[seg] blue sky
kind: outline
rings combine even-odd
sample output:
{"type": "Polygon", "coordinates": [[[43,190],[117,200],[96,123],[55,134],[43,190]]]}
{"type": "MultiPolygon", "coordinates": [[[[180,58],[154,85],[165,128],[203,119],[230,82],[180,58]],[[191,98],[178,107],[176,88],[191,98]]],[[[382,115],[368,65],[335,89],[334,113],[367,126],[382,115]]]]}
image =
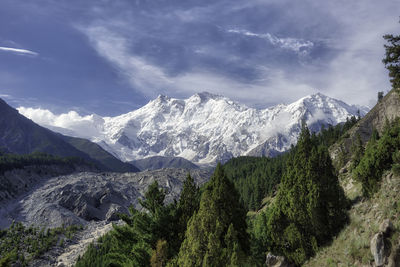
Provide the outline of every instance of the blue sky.
{"type": "Polygon", "coordinates": [[[309,0],[294,1],[276,0],[184,0],[73,1],[69,0],[1,0],[0,8],[0,96],[13,106],[40,107],[58,113],[75,110],[82,114],[116,115],[136,109],[161,94],[181,98],[185,98],[202,91],[220,94],[253,107],[265,107],[280,103],[288,103],[308,94],[320,92],[353,104],[370,105],[374,102],[378,91],[386,91],[390,88],[386,70],[381,62],[384,52],[382,35],[386,33],[400,33],[399,14],[400,0],[327,1],[309,0]]]}

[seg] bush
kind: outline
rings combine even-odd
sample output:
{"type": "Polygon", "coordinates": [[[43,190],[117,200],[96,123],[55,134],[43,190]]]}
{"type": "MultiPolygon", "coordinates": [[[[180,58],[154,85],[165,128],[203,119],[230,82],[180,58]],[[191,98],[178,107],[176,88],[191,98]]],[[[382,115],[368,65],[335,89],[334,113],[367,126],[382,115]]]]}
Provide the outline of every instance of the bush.
{"type": "Polygon", "coordinates": [[[354,178],[362,183],[363,196],[369,197],[378,190],[381,177],[384,171],[389,169],[395,161],[398,161],[400,157],[399,153],[400,145],[400,119],[398,119],[390,125],[387,124],[380,138],[377,134],[373,134],[366,147],[365,152],[358,165],[353,172],[354,178]]]}

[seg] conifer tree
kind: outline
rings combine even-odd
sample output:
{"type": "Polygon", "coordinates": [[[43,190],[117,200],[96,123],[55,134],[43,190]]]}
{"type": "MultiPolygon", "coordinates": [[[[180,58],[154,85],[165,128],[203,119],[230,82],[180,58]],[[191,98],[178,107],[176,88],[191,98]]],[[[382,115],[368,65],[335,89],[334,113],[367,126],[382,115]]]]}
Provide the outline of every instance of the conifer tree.
{"type": "Polygon", "coordinates": [[[184,234],[188,222],[194,213],[194,212],[198,210],[200,198],[199,190],[190,174],[188,174],[184,182],[183,187],[178,204],[179,216],[180,216],[179,223],[180,221],[180,226],[183,230],[183,234],[184,234]]]}
{"type": "Polygon", "coordinates": [[[232,183],[226,177],[220,164],[219,163],[213,175],[201,197],[199,211],[193,215],[189,222],[185,237],[178,255],[178,265],[182,267],[187,266],[239,266],[244,254],[248,249],[248,237],[246,231],[245,210],[239,201],[239,196],[232,183]]]}
{"type": "Polygon", "coordinates": [[[277,195],[277,199],[268,220],[269,232],[272,244],[271,248],[277,253],[285,255],[288,259],[299,265],[303,263],[308,257],[312,256],[320,245],[328,241],[340,228],[346,221],[347,217],[345,210],[347,203],[344,193],[338,182],[326,146],[318,145],[316,136],[311,136],[307,127],[303,126],[297,145],[289,157],[284,175],[277,195]]]}
{"type": "Polygon", "coordinates": [[[400,35],[395,36],[391,34],[387,34],[382,37],[390,44],[385,44],[384,46],[386,51],[385,56],[383,60],[383,62],[389,71],[389,73],[390,81],[394,89],[400,88],[400,35]]]}

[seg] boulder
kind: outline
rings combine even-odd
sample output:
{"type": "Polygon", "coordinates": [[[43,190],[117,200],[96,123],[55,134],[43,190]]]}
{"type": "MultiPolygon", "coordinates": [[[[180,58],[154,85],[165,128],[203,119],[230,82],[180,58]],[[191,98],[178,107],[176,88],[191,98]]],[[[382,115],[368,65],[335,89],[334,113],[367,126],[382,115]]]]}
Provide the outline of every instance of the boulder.
{"type": "Polygon", "coordinates": [[[385,253],[384,236],[382,232],[379,232],[373,237],[370,243],[371,252],[374,258],[376,266],[383,266],[383,265],[385,261],[385,253]]]}
{"type": "Polygon", "coordinates": [[[393,225],[391,221],[388,219],[387,219],[383,221],[379,227],[379,231],[382,232],[385,237],[389,236],[391,233],[393,229],[393,225]]]}
{"type": "Polygon", "coordinates": [[[283,256],[276,256],[269,252],[268,252],[266,257],[266,261],[265,263],[267,267],[293,267],[294,265],[289,263],[283,256]]]}
{"type": "Polygon", "coordinates": [[[400,266],[400,244],[399,244],[393,248],[388,260],[388,267],[396,267],[400,266]]]}

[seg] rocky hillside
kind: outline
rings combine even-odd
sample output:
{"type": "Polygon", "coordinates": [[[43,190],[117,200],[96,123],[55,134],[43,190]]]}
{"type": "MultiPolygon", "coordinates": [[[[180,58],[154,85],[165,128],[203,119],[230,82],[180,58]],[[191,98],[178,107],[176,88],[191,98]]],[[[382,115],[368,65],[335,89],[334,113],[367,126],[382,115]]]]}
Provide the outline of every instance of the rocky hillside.
{"type": "Polygon", "coordinates": [[[28,192],[39,183],[45,183],[50,178],[56,176],[65,175],[77,172],[90,171],[98,171],[94,166],[83,164],[52,164],[48,165],[38,164],[30,165],[6,171],[0,174],[0,206],[5,206],[7,201],[15,198],[24,193],[28,192]]]}
{"type": "MultiPolygon", "coordinates": [[[[96,173],[88,172],[76,173],[65,176],[59,176],[48,179],[36,180],[36,186],[25,194],[15,199],[1,202],[0,215],[1,226],[5,227],[14,220],[28,224],[41,225],[51,228],[71,224],[86,224],[92,221],[112,221],[118,219],[117,213],[121,212],[126,213],[130,205],[140,208],[138,201],[143,195],[148,186],[156,180],[160,186],[166,189],[168,193],[166,201],[170,202],[179,196],[182,184],[189,171],[182,169],[162,169],[164,170],[148,171],[137,173],[96,173]]],[[[210,172],[202,170],[192,170],[191,175],[199,185],[209,180],[210,172]]],[[[27,175],[22,172],[10,172],[9,177],[27,175]]]]}
{"type": "Polygon", "coordinates": [[[400,266],[400,183],[400,176],[395,175],[391,172],[387,172],[384,176],[380,189],[373,198],[355,203],[349,211],[350,218],[350,222],[333,241],[332,244],[324,248],[313,258],[307,262],[304,266],[316,267],[323,266],[386,266],[395,267],[400,266]]]}
{"type": "Polygon", "coordinates": [[[364,197],[362,193],[362,184],[353,177],[353,173],[350,168],[353,156],[352,147],[359,135],[365,147],[375,128],[381,135],[386,125],[395,121],[400,115],[400,89],[391,91],[362,119],[342,137],[340,141],[329,148],[339,173],[340,181],[348,197],[354,203],[349,211],[350,222],[334,240],[331,245],[321,249],[316,256],[307,262],[304,266],[389,266],[393,267],[400,266],[400,226],[399,222],[400,214],[400,172],[396,172],[394,168],[385,171],[379,183],[379,190],[369,198],[364,197]]]}
{"type": "Polygon", "coordinates": [[[393,122],[395,118],[400,116],[400,89],[395,90],[391,90],[381,101],[377,103],[373,109],[369,112],[343,137],[341,141],[334,145],[330,149],[330,153],[335,165],[345,167],[351,158],[351,150],[352,146],[356,141],[358,134],[360,137],[364,144],[369,140],[374,129],[381,133],[387,121],[389,122],[393,122]]]}

